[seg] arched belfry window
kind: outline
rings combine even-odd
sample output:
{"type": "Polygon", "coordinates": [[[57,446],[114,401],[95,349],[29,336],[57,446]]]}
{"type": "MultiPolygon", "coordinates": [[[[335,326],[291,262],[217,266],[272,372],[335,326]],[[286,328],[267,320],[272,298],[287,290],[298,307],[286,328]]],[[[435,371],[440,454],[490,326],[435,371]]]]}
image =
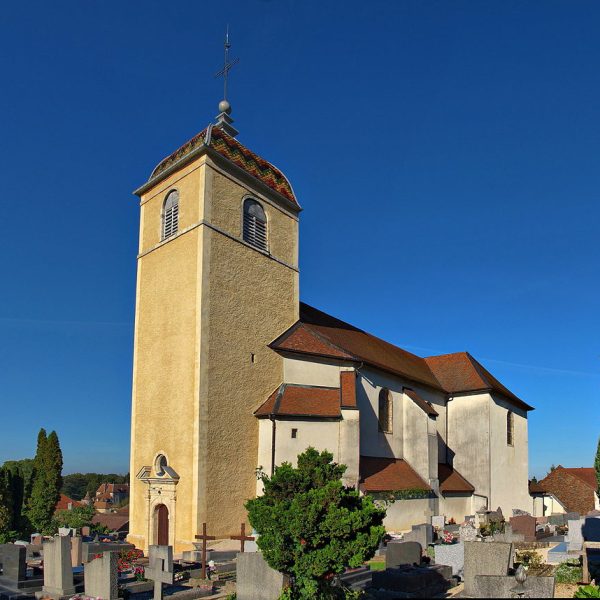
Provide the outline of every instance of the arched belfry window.
{"type": "Polygon", "coordinates": [[[507,445],[514,446],[514,416],[513,412],[509,410],[507,413],[507,445]]]}
{"type": "Polygon", "coordinates": [[[267,251],[267,219],[263,207],[256,200],[248,198],[244,201],[243,208],[243,240],[260,250],[267,251]]]}
{"type": "Polygon", "coordinates": [[[164,240],[177,233],[178,229],[178,214],[179,194],[177,190],[171,190],[168,194],[165,200],[163,210],[163,224],[162,239],[164,240]]]}
{"type": "Polygon", "coordinates": [[[393,401],[391,392],[386,388],[382,388],[379,394],[379,430],[385,433],[393,433],[393,401]]]}

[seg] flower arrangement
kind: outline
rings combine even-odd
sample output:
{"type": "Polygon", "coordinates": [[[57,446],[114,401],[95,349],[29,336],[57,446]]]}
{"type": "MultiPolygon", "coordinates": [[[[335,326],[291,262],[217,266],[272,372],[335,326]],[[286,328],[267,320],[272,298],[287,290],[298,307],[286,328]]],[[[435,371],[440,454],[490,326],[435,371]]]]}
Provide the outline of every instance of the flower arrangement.
{"type": "Polygon", "coordinates": [[[145,570],[143,566],[134,566],[133,573],[136,580],[137,581],[144,581],[146,580],[145,575],[145,570]]]}
{"type": "Polygon", "coordinates": [[[121,573],[132,570],[134,567],[134,562],[143,556],[143,551],[136,549],[126,551],[124,550],[119,552],[117,563],[118,572],[121,573]]]}
{"type": "Polygon", "coordinates": [[[450,545],[455,543],[456,542],[456,538],[454,537],[452,533],[444,530],[440,537],[440,540],[442,544],[446,545],[450,545]]]}

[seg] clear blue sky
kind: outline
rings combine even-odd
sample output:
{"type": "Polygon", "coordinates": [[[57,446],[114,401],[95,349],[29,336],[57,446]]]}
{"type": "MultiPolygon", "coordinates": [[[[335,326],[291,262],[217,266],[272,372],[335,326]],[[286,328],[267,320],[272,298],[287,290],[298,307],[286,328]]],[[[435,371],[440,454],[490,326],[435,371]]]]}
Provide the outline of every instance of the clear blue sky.
{"type": "Polygon", "coordinates": [[[223,27],[230,22],[234,54],[242,60],[232,73],[230,96],[241,141],[286,171],[304,208],[301,218],[301,295],[305,301],[421,355],[468,350],[519,396],[538,409],[530,417],[530,471],[541,477],[552,463],[591,467],[600,430],[598,320],[600,281],[598,221],[600,216],[600,2],[457,1],[319,2],[308,1],[194,2],[43,2],[4,3],[0,32],[0,60],[3,82],[0,97],[2,205],[0,324],[0,460],[32,456],[38,427],[58,430],[65,457],[65,471],[127,471],[138,206],[130,192],[145,180],[156,163],[214,119],[222,85],[212,76],[221,66],[223,27]]]}

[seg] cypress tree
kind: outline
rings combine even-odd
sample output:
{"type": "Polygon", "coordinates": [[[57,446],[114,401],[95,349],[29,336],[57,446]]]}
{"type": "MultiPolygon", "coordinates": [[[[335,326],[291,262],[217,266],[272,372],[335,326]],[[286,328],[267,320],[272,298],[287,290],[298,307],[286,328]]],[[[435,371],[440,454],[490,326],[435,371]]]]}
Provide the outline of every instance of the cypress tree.
{"type": "Polygon", "coordinates": [[[51,524],[56,505],[60,497],[60,491],[62,484],[62,455],[57,435],[54,431],[47,437],[45,430],[41,429],[38,435],[38,442],[34,465],[33,480],[31,494],[28,504],[27,515],[33,528],[42,533],[52,533],[51,524]]]}
{"type": "Polygon", "coordinates": [[[5,538],[13,528],[14,516],[14,508],[11,495],[11,475],[9,471],[5,469],[0,469],[0,542],[5,543],[9,541],[5,538]]]}

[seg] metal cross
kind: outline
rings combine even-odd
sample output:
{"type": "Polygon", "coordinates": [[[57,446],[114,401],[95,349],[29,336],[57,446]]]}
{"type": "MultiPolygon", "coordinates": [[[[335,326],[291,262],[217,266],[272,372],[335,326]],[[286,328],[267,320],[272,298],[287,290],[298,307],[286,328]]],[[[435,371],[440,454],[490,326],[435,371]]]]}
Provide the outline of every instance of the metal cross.
{"type": "Polygon", "coordinates": [[[215,536],[211,536],[207,535],[206,528],[206,523],[203,523],[203,531],[202,535],[196,535],[195,538],[202,540],[202,554],[201,558],[202,562],[202,579],[206,579],[206,558],[207,540],[216,540],[215,536]]]}
{"type": "Polygon", "coordinates": [[[234,535],[230,536],[230,539],[235,540],[239,540],[241,545],[241,552],[244,553],[245,541],[254,541],[255,537],[250,536],[246,536],[245,523],[241,523],[241,535],[234,535]]]}
{"type": "Polygon", "coordinates": [[[228,74],[232,67],[239,62],[239,58],[235,58],[230,63],[229,58],[229,50],[231,46],[229,39],[229,27],[227,24],[227,27],[224,45],[224,65],[222,69],[214,75],[217,77],[223,76],[224,82],[224,91],[223,100],[227,100],[228,74]]]}

